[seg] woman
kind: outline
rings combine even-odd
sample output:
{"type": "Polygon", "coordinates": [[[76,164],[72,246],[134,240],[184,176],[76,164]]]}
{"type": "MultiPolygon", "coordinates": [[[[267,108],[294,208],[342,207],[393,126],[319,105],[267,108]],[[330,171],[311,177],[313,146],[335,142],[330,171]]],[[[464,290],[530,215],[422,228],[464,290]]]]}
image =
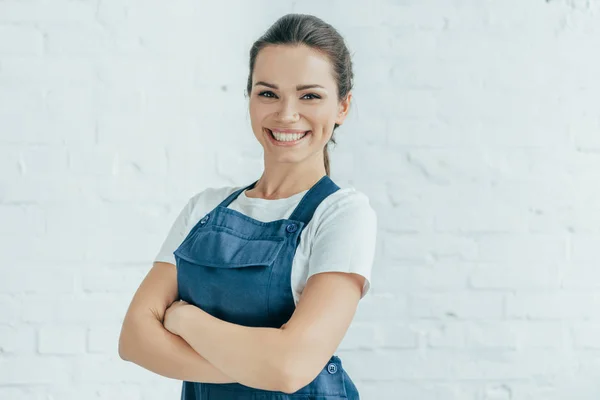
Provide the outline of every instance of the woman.
{"type": "Polygon", "coordinates": [[[150,271],[138,289],[126,314],[119,343],[119,356],[164,376],[183,380],[181,399],[359,399],[358,391],[334,353],[350,325],[359,301],[368,291],[375,246],[376,216],[366,196],[353,188],[339,188],[329,177],[328,142],[333,141],[333,131],[344,122],[349,109],[353,74],[350,56],[342,38],[333,27],[310,15],[289,14],[279,19],[252,47],[247,88],[253,133],[264,149],[264,171],[258,180],[247,186],[208,188],[193,196],[175,221],[150,271]]]}

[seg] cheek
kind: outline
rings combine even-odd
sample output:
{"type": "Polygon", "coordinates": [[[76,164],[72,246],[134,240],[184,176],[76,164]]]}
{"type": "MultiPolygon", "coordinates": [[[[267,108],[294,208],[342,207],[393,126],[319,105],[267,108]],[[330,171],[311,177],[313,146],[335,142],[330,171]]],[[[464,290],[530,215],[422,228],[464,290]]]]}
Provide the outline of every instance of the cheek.
{"type": "Polygon", "coordinates": [[[249,103],[249,108],[248,106],[249,113],[252,117],[256,115],[257,111],[257,108],[255,102],[251,100],[249,103]]]}
{"type": "Polygon", "coordinates": [[[311,116],[314,120],[316,122],[322,125],[328,126],[333,124],[335,120],[336,116],[336,109],[329,105],[325,106],[320,107],[316,107],[309,111],[311,116]]]}
{"type": "Polygon", "coordinates": [[[255,101],[251,101],[249,108],[250,117],[253,124],[260,124],[269,113],[269,108],[266,104],[261,104],[255,101]]]}

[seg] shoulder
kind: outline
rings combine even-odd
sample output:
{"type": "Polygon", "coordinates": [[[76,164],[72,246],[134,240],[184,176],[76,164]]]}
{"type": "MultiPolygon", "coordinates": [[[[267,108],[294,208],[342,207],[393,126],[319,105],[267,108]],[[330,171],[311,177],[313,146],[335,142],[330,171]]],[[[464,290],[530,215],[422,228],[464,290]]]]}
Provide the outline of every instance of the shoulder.
{"type": "Polygon", "coordinates": [[[190,209],[203,213],[210,211],[231,194],[237,190],[241,189],[244,186],[221,186],[217,187],[208,187],[194,194],[188,201],[188,205],[190,209]]]}
{"type": "Polygon", "coordinates": [[[221,186],[217,187],[207,187],[193,194],[187,201],[180,213],[180,220],[189,230],[196,222],[213,209],[233,192],[241,188],[241,186],[221,186]]]}
{"type": "Polygon", "coordinates": [[[341,188],[324,199],[315,211],[315,218],[321,221],[329,221],[348,218],[357,219],[361,222],[365,222],[365,220],[376,221],[377,217],[374,209],[371,204],[369,197],[363,192],[351,186],[341,188]]]}
{"type": "Polygon", "coordinates": [[[308,277],[321,272],[349,272],[361,275],[366,278],[363,287],[362,298],[369,291],[371,272],[375,253],[377,232],[377,216],[366,194],[352,187],[341,188],[324,199],[317,208],[307,230],[310,258],[308,265],[308,277]]]}

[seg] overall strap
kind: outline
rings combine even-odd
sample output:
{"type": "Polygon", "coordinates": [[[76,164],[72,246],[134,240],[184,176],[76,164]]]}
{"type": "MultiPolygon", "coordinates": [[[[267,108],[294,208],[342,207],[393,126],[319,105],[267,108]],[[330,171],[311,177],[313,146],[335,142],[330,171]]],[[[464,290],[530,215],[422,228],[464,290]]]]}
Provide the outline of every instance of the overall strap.
{"type": "Polygon", "coordinates": [[[228,207],[230,203],[236,199],[243,191],[253,188],[258,181],[257,179],[256,181],[251,184],[236,191],[231,194],[224,200],[219,204],[219,206],[226,207],[228,207]]]}
{"type": "Polygon", "coordinates": [[[340,189],[331,179],[328,175],[324,175],[303,197],[289,218],[289,219],[304,222],[305,227],[312,218],[316,209],[323,200],[331,194],[340,189]]]}
{"type": "MultiPolygon", "coordinates": [[[[318,182],[311,187],[308,192],[304,195],[299,203],[292,213],[289,219],[304,222],[305,227],[312,218],[316,209],[323,200],[331,194],[340,189],[331,179],[328,175],[324,175],[318,182]]],[[[230,203],[236,199],[243,191],[253,188],[259,180],[256,181],[247,186],[237,190],[231,194],[219,204],[223,207],[228,207],[230,203]]]]}

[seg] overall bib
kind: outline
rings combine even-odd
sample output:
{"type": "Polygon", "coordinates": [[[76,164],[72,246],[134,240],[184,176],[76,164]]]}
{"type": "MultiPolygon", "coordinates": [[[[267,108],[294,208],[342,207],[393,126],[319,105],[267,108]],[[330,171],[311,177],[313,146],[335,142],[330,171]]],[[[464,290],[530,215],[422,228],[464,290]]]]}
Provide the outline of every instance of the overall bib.
{"type": "MultiPolygon", "coordinates": [[[[292,262],[303,230],[311,219],[317,207],[325,198],[340,188],[325,174],[303,197],[289,218],[268,222],[259,221],[227,207],[243,191],[254,187],[257,181],[233,193],[207,214],[195,225],[174,253],[176,261],[179,296],[182,300],[197,306],[214,317],[243,326],[279,328],[290,319],[295,309],[295,305],[291,285],[292,262]]],[[[293,394],[254,388],[237,383],[219,384],[183,381],[181,400],[312,400],[359,399],[358,390],[343,368],[340,357],[333,355],[315,379],[310,383],[293,394]]]]}

